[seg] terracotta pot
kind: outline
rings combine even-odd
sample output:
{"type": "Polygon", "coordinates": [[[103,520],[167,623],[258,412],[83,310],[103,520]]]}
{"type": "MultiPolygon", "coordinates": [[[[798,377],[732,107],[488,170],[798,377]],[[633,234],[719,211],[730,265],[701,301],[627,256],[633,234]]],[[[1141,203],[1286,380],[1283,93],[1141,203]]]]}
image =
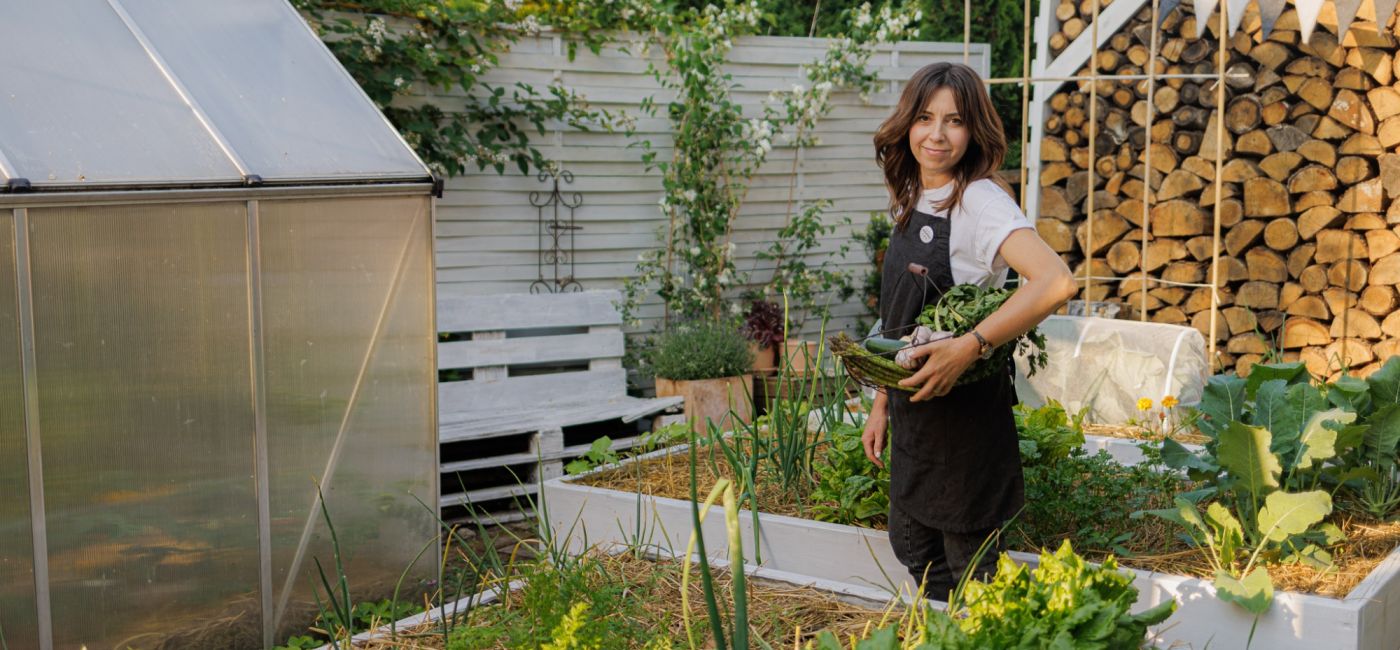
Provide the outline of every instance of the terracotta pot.
{"type": "Polygon", "coordinates": [[[749,345],[750,350],[753,354],[753,373],[756,375],[769,375],[776,372],[776,351],[775,346],[771,345],[759,348],[759,344],[751,341],[749,345]]]}
{"type": "Polygon", "coordinates": [[[796,375],[807,374],[814,371],[814,367],[818,360],[819,343],[815,341],[789,340],[784,342],[782,357],[779,361],[779,368],[784,372],[790,372],[796,375]]]}
{"type": "Polygon", "coordinates": [[[708,421],[714,421],[721,430],[733,430],[742,423],[749,423],[752,419],[752,406],[750,401],[753,391],[753,374],[702,380],[674,380],[658,377],[654,380],[657,397],[680,396],[685,398],[684,415],[697,433],[705,433],[708,421]]]}

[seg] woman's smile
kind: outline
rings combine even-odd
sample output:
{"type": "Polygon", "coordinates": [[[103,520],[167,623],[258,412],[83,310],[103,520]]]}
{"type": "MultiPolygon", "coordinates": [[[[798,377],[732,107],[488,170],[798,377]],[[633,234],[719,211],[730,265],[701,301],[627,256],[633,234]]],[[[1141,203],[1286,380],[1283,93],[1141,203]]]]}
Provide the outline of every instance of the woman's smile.
{"type": "Polygon", "coordinates": [[[917,116],[908,133],[909,146],[919,164],[921,181],[924,188],[940,187],[953,180],[954,171],[967,149],[970,138],[970,133],[961,114],[953,91],[947,86],[938,88],[917,116]]]}

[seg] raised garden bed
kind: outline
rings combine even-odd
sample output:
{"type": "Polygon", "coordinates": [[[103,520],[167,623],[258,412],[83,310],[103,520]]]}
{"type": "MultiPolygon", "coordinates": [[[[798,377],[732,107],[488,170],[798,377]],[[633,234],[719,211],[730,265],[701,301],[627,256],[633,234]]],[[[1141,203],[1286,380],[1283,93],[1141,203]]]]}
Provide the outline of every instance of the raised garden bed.
{"type": "MultiPolygon", "coordinates": [[[[1292,592],[1276,593],[1272,607],[1257,620],[1252,648],[1335,648],[1340,650],[1400,647],[1400,552],[1393,551],[1342,599],[1292,592]]],[[[833,589],[859,593],[908,589],[906,573],[895,558],[883,531],[760,512],[757,518],[759,547],[755,565],[776,571],[828,581],[833,589]]],[[[633,541],[648,544],[663,552],[682,553],[691,530],[690,509],[687,501],[577,484],[579,476],[547,481],[542,489],[549,524],[573,551],[598,543],[633,541]]],[[[1177,614],[1152,632],[1151,641],[1164,647],[1175,643],[1194,648],[1244,648],[1248,643],[1255,618],[1241,607],[1216,599],[1214,586],[1208,580],[1129,569],[1140,592],[1136,612],[1173,598],[1180,604],[1177,614]]],[[[1143,454],[1134,440],[1091,436],[1086,446],[1092,451],[1102,448],[1124,463],[1140,462],[1143,454]]],[[[723,523],[707,520],[703,525],[708,552],[717,558],[727,553],[723,523]]],[[[746,511],[739,516],[746,545],[754,539],[755,515],[746,511]]],[[[1011,553],[1018,562],[1034,563],[1036,558],[1026,553],[1011,553]]],[[[649,455],[675,454],[682,449],[674,448],[649,455]]]]}
{"type": "MultiPolygon", "coordinates": [[[[870,624],[878,625],[892,606],[890,596],[877,590],[853,591],[828,581],[747,565],[751,630],[770,644],[791,643],[794,633],[801,634],[804,642],[823,628],[843,636],[860,633],[870,624]]],[[[514,616],[494,616],[482,608],[539,607],[539,594],[525,595],[526,579],[508,583],[352,636],[351,643],[338,646],[380,650],[409,647],[427,650],[447,647],[442,630],[444,620],[450,621],[449,628],[471,627],[470,640],[453,634],[456,643],[473,648],[517,647],[523,640],[506,634],[493,638],[491,630],[502,631],[514,624],[516,634],[529,627],[530,616],[540,616],[540,611],[524,612],[514,616]],[[504,618],[514,618],[513,623],[501,624],[504,618]]],[[[602,545],[593,549],[598,567],[607,567],[602,591],[626,587],[617,597],[631,600],[634,611],[587,611],[582,618],[594,619],[642,614],[627,630],[644,633],[648,638],[615,638],[608,647],[640,647],[652,637],[669,638],[673,647],[684,647],[677,564],[667,554],[646,553],[649,557],[635,557],[625,545],[602,545]]],[[[698,575],[693,575],[691,586],[691,625],[702,638],[707,619],[698,575]]],[[[715,572],[716,590],[729,591],[728,561],[713,558],[710,563],[715,572]]],[[[587,601],[581,599],[563,604],[571,607],[587,601]]],[[[529,630],[547,637],[551,630],[529,630]]],[[[331,650],[334,646],[327,644],[317,650],[331,650]]]]}

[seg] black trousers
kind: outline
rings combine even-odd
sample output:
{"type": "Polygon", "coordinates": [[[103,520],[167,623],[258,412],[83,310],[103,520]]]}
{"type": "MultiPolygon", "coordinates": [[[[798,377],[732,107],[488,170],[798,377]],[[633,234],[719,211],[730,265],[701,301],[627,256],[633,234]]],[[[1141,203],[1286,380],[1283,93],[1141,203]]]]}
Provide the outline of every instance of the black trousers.
{"type": "MultiPolygon", "coordinates": [[[[907,569],[915,584],[921,586],[923,597],[946,602],[984,542],[996,532],[995,528],[966,533],[945,531],[923,525],[892,504],[888,521],[888,532],[893,551],[903,566],[907,569]]],[[[973,579],[985,580],[995,573],[997,560],[1001,551],[1005,548],[1004,536],[998,534],[974,568],[973,579]]]]}

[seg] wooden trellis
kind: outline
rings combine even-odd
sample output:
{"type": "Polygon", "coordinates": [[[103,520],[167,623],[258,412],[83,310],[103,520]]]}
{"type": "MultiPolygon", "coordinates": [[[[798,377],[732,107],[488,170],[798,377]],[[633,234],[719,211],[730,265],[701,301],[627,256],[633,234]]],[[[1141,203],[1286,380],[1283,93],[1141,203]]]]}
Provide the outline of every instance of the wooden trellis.
{"type": "MultiPolygon", "coordinates": [[[[1146,320],[1149,313],[1149,287],[1171,287],[1210,292],[1209,322],[1193,323],[1207,334],[1210,358],[1217,359],[1217,341],[1221,329],[1222,243],[1223,174],[1225,165],[1226,87],[1237,76],[1227,68],[1231,44],[1246,2],[1231,0],[1221,6],[1214,19],[1217,36],[1213,72],[1171,75],[1158,68],[1164,40],[1160,29],[1148,29],[1147,58],[1141,74],[1104,74],[1098,60],[1104,44],[1146,8],[1155,27],[1179,4],[1172,0],[1143,0],[1118,0],[1104,7],[1099,0],[1083,3],[1090,8],[1090,24],[1071,42],[1064,44],[1053,4],[1043,4],[1036,28],[1036,62],[1022,78],[988,79],[988,84],[1022,83],[1023,113],[1023,150],[1021,174],[1023,208],[1033,217],[1039,216],[1041,204],[1042,145],[1046,131],[1046,106],[1064,83],[1077,82],[1081,93],[1087,96],[1087,162],[1084,166],[1083,231],[1079,236],[1083,261],[1076,274],[1086,299],[1094,299],[1096,285],[1130,282],[1140,285],[1131,290],[1139,318],[1146,320]],[[1150,275],[1147,264],[1153,208],[1158,204],[1154,148],[1164,146],[1150,132],[1159,119],[1156,97],[1162,82],[1175,79],[1213,83],[1214,107],[1207,110],[1215,115],[1205,132],[1207,141],[1201,149],[1212,148],[1214,173],[1205,192],[1211,193],[1209,276],[1205,281],[1184,282],[1150,275]],[[1138,251],[1139,268],[1120,277],[1096,275],[1095,200],[1101,174],[1096,168],[1099,157],[1101,86],[1138,80],[1146,83],[1145,116],[1140,122],[1136,113],[1132,121],[1146,127],[1141,158],[1143,187],[1138,251]],[[1057,53],[1052,59],[1051,36],[1056,36],[1057,53]]],[[[1316,23],[1318,4],[1299,3],[1297,30],[1309,34],[1316,23]]],[[[1345,34],[1357,12],[1358,3],[1338,3],[1336,33],[1345,34]]],[[[1282,10],[1282,3],[1261,2],[1259,10],[1264,31],[1270,30],[1282,10]]],[[[1215,3],[1202,1],[1194,7],[1197,33],[1203,33],[1215,3]]],[[[1375,8],[1380,16],[1389,17],[1396,5],[1388,0],[1375,8]]],[[[1342,338],[1349,336],[1348,310],[1342,310],[1342,338]]],[[[1022,55],[1029,61],[1031,43],[1027,38],[1022,55]]],[[[1383,30],[1386,19],[1377,21],[1383,30]]],[[[1112,231],[1109,241],[1119,235],[1112,231]]]]}

